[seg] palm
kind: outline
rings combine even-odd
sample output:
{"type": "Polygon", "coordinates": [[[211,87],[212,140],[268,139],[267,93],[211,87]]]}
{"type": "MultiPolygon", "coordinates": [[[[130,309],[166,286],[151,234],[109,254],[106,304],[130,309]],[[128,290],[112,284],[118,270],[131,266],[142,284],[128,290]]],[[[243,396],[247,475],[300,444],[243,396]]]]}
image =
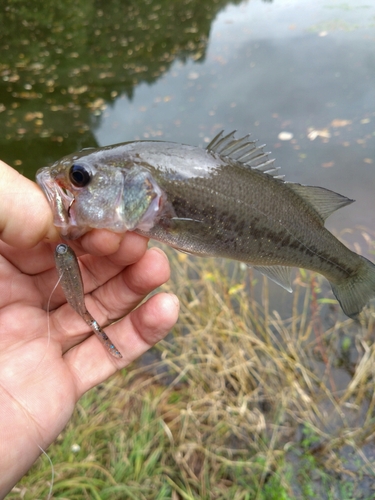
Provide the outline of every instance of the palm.
{"type": "MultiPolygon", "coordinates": [[[[137,310],[130,313],[150,291],[168,279],[169,269],[166,258],[156,251],[146,251],[147,240],[129,232],[122,241],[119,250],[108,256],[85,255],[81,258],[83,278],[85,285],[87,307],[100,324],[104,325],[118,318],[125,316],[121,321],[107,328],[107,332],[124,356],[121,360],[115,359],[108,354],[84,322],[68,305],[59,286],[50,299],[49,316],[47,310],[50,294],[57,281],[53,255],[54,245],[41,243],[32,250],[16,250],[0,241],[0,407],[3,424],[8,429],[4,439],[16,449],[14,441],[22,441],[26,451],[22,457],[9,455],[9,465],[20,460],[25,464],[20,471],[22,476],[40,452],[39,446],[46,449],[64,427],[73,412],[74,406],[83,393],[135,359],[166,334],[176,320],[177,306],[166,294],[154,296],[137,310]]],[[[75,247],[78,251],[90,243],[93,251],[99,254],[106,253],[104,243],[94,243],[99,241],[94,234],[85,236],[75,247]]]]}

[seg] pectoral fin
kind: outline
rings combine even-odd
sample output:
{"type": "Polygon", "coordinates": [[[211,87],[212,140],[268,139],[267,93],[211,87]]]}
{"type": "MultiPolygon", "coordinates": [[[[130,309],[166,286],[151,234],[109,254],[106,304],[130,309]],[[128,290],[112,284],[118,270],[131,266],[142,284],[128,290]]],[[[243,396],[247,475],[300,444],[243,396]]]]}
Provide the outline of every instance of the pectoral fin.
{"type": "Polygon", "coordinates": [[[179,245],[176,248],[181,251],[194,255],[210,255],[207,251],[207,246],[212,246],[215,242],[215,235],[210,230],[206,223],[198,219],[173,217],[168,221],[168,233],[177,237],[179,241],[179,245]]]}

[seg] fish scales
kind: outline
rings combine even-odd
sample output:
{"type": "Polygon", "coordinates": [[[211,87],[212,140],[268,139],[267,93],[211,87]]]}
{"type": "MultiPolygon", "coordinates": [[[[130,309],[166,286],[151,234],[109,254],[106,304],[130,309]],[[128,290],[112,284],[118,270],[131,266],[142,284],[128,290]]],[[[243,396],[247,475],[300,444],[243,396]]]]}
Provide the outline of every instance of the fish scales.
{"type": "Polygon", "coordinates": [[[320,273],[323,266],[326,273],[344,276],[350,275],[358,265],[356,255],[335,239],[322,225],[321,218],[297,195],[289,189],[288,184],[245,167],[233,165],[231,169],[224,168],[211,178],[194,178],[187,184],[185,180],[165,180],[153,172],[159,183],[165,190],[174,208],[177,217],[188,222],[180,224],[181,231],[171,231],[159,223],[149,230],[149,234],[154,238],[199,255],[215,255],[231,258],[257,265],[280,265],[305,267],[309,261],[309,268],[320,273]],[[342,259],[331,260],[329,255],[342,252],[342,259]],[[319,235],[321,243],[318,249],[314,243],[319,235]]]}
{"type": "Polygon", "coordinates": [[[54,221],[65,238],[76,238],[93,228],[104,228],[119,232],[131,230],[163,242],[175,248],[192,254],[216,256],[238,260],[253,266],[290,291],[290,268],[302,267],[322,274],[329,280],[335,295],[346,315],[355,317],[375,293],[375,266],[371,262],[347,248],[324,227],[325,219],[334,211],[349,204],[353,201],[325,188],[289,183],[281,179],[267,153],[247,136],[236,139],[233,132],[225,136],[220,132],[205,150],[191,146],[159,141],[137,141],[78,152],[63,158],[51,166],[40,169],[37,174],[37,180],[47,196],[54,214],[54,221]]]}

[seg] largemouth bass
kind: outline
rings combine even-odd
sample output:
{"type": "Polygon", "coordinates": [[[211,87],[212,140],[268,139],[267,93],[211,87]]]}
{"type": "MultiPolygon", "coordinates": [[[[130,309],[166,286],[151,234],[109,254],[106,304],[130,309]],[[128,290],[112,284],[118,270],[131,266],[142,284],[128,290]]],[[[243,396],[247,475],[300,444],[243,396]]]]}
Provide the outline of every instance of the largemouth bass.
{"type": "Polygon", "coordinates": [[[324,227],[325,219],[336,210],[354,201],[324,188],[285,182],[267,153],[247,136],[236,139],[233,132],[225,136],[220,132],[205,149],[167,142],[151,141],[135,141],[74,153],[37,172],[37,181],[44,191],[53,210],[55,225],[59,227],[63,237],[75,239],[93,228],[105,228],[116,232],[133,231],[165,243],[181,251],[202,256],[216,256],[242,261],[260,271],[291,292],[290,273],[292,267],[300,267],[320,273],[328,279],[334,293],[346,315],[356,317],[375,293],[375,266],[370,261],[348,249],[324,227]]]}
{"type": "Polygon", "coordinates": [[[68,303],[84,320],[97,336],[107,351],[113,356],[117,358],[122,358],[121,354],[104,331],[86,308],[82,278],[77,258],[73,250],[66,244],[57,244],[55,251],[55,261],[59,276],[61,285],[68,303]]]}

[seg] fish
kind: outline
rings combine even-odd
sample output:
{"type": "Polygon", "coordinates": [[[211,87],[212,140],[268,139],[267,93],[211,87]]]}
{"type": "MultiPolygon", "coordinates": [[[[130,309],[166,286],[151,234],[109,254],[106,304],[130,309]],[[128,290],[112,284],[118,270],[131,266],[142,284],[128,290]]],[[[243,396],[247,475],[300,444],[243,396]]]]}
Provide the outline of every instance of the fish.
{"type": "Polygon", "coordinates": [[[94,228],[104,228],[117,232],[132,231],[167,244],[176,249],[193,255],[223,257],[243,262],[264,274],[291,293],[291,271],[294,267],[307,269],[322,274],[330,283],[334,294],[346,315],[355,319],[375,293],[375,265],[365,258],[350,250],[325,228],[324,224],[329,214],[355,201],[326,188],[299,184],[286,181],[268,152],[248,135],[237,139],[234,131],[226,135],[222,131],[204,148],[162,141],[136,141],[83,150],[64,157],[50,166],[38,170],[36,180],[46,195],[54,215],[54,222],[64,239],[77,238],[94,228]]]}
{"type": "Polygon", "coordinates": [[[86,308],[85,301],[82,277],[76,254],[70,246],[64,243],[61,243],[56,246],[54,254],[56,266],[60,280],[60,284],[64,292],[68,304],[77,312],[93,331],[97,336],[102,344],[109,353],[116,358],[122,358],[122,355],[98,323],[92,316],[86,308]]]}

